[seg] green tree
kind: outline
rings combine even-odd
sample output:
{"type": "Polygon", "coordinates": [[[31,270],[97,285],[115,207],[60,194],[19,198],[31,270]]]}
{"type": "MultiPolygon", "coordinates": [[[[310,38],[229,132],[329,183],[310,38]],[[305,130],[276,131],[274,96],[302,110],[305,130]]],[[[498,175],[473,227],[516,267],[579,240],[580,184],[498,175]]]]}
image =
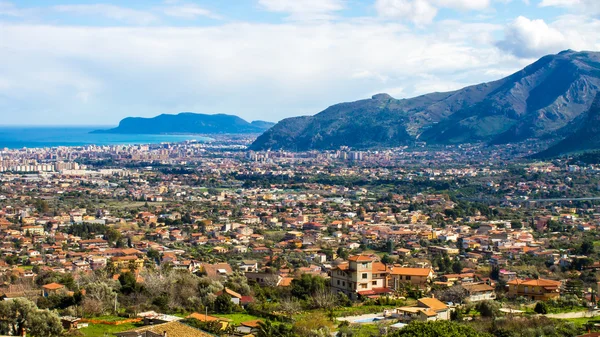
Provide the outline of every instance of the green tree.
{"type": "Polygon", "coordinates": [[[547,314],[548,312],[548,304],[545,302],[541,301],[537,303],[534,309],[535,312],[539,314],[547,314]]]}
{"type": "Polygon", "coordinates": [[[227,294],[223,293],[221,295],[217,296],[217,297],[214,304],[214,308],[217,313],[224,314],[228,314],[233,312],[235,307],[235,305],[231,300],[231,299],[227,294]]]}
{"type": "Polygon", "coordinates": [[[57,314],[48,310],[41,310],[31,301],[24,299],[16,299],[9,301],[0,301],[0,334],[7,335],[22,335],[23,331],[29,335],[37,337],[53,337],[62,335],[63,329],[59,318],[57,314]]]}
{"type": "Polygon", "coordinates": [[[500,312],[500,305],[498,302],[492,301],[483,301],[476,304],[476,310],[480,312],[482,317],[494,318],[498,316],[500,312]]]}
{"type": "Polygon", "coordinates": [[[583,255],[588,256],[594,253],[595,248],[594,247],[593,241],[589,240],[584,240],[577,251],[579,254],[583,255]]]}
{"type": "Polygon", "coordinates": [[[327,280],[319,276],[315,276],[308,274],[303,274],[300,279],[294,279],[291,284],[291,293],[296,297],[305,300],[309,298],[312,295],[327,288],[327,280]]]}

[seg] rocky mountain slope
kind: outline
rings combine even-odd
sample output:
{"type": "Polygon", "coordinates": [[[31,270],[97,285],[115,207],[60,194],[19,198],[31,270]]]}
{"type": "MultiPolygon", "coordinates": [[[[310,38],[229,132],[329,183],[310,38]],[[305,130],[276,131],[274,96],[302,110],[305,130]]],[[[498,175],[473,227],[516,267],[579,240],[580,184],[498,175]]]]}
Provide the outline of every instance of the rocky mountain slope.
{"type": "Polygon", "coordinates": [[[555,55],[546,56],[522,70],[497,81],[476,85],[452,92],[429,94],[409,99],[395,99],[386,94],[378,94],[369,99],[334,105],[315,115],[284,119],[259,137],[250,148],[255,150],[278,149],[300,150],[319,149],[335,149],[342,145],[360,149],[406,145],[418,141],[440,144],[452,144],[472,142],[510,143],[532,138],[551,136],[566,136],[573,134],[582,121],[600,87],[600,52],[577,52],[569,50],[555,55]]]}

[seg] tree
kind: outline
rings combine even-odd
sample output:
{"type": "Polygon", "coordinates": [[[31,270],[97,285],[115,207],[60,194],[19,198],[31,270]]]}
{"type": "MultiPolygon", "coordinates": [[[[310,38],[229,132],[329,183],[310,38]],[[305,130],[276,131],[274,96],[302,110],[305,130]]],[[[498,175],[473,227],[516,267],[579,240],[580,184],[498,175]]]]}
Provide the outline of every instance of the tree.
{"type": "Polygon", "coordinates": [[[137,283],[136,278],[134,274],[130,272],[126,272],[126,273],[121,274],[118,279],[118,280],[121,285],[121,290],[120,288],[121,293],[128,295],[129,294],[133,292],[136,292],[141,290],[141,286],[137,283]]]}
{"type": "Polygon", "coordinates": [[[293,337],[295,336],[292,332],[288,325],[284,324],[274,325],[269,319],[264,322],[259,322],[258,325],[257,337],[293,337]]]}
{"type": "Polygon", "coordinates": [[[336,295],[327,289],[319,290],[314,293],[310,298],[310,302],[312,307],[316,309],[325,309],[330,310],[337,306],[338,302],[337,303],[338,298],[336,295]]]}
{"type": "Polygon", "coordinates": [[[548,306],[546,302],[541,301],[537,303],[534,309],[535,312],[539,314],[547,314],[548,312],[548,306]]]}
{"type": "Polygon", "coordinates": [[[521,221],[517,220],[513,220],[512,222],[511,220],[511,228],[514,229],[519,229],[523,228],[523,223],[521,221]]]}
{"type": "Polygon", "coordinates": [[[482,317],[484,317],[493,318],[498,316],[500,312],[500,305],[498,302],[492,301],[483,301],[476,304],[476,310],[480,312],[482,317]]]}
{"type": "Polygon", "coordinates": [[[291,283],[291,292],[295,297],[306,300],[307,299],[318,291],[322,291],[327,289],[327,281],[323,277],[310,275],[311,274],[303,274],[300,279],[294,279],[291,283]]]}
{"type": "Polygon", "coordinates": [[[151,260],[158,264],[160,263],[160,252],[154,249],[149,249],[147,252],[147,257],[151,260]]]}
{"type": "Polygon", "coordinates": [[[435,337],[439,336],[450,337],[491,337],[491,335],[479,332],[469,326],[449,321],[442,321],[420,322],[414,321],[398,331],[389,334],[390,337],[435,337]]]}
{"type": "Polygon", "coordinates": [[[435,297],[439,299],[444,302],[451,302],[457,304],[462,303],[464,299],[468,296],[467,290],[460,285],[456,285],[446,289],[442,289],[435,292],[435,297]]]}
{"type": "Polygon", "coordinates": [[[220,294],[222,295],[217,296],[217,297],[214,303],[214,308],[217,313],[224,314],[228,314],[233,312],[235,307],[234,303],[232,302],[230,297],[225,293],[220,294]]]}
{"type": "Polygon", "coordinates": [[[463,265],[462,264],[459,260],[455,260],[452,265],[452,271],[457,274],[461,273],[462,269],[463,269],[463,265]]]}
{"type": "Polygon", "coordinates": [[[594,253],[594,246],[593,241],[589,240],[584,240],[586,241],[583,241],[577,252],[582,255],[588,256],[594,253]]]}
{"type": "Polygon", "coordinates": [[[62,326],[58,315],[48,310],[41,310],[31,301],[24,299],[16,299],[9,301],[0,301],[0,334],[9,335],[20,335],[24,332],[36,337],[48,337],[61,336],[63,332],[62,326]]]}
{"type": "Polygon", "coordinates": [[[394,261],[387,253],[382,256],[381,261],[383,264],[388,265],[392,264],[394,261]]]}

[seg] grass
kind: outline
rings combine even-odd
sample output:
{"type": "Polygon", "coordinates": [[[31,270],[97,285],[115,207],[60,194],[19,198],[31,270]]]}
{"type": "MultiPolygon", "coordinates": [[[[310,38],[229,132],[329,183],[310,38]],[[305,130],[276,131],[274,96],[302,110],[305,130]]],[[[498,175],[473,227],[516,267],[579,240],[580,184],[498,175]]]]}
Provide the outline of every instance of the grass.
{"type": "Polygon", "coordinates": [[[95,337],[114,336],[116,333],[125,331],[130,330],[141,327],[141,324],[129,323],[125,323],[127,324],[117,325],[93,324],[89,324],[89,326],[78,330],[83,336],[90,337],[95,337]]]}
{"type": "Polygon", "coordinates": [[[357,325],[352,325],[351,330],[352,328],[352,336],[355,337],[365,337],[378,336],[379,334],[379,326],[376,324],[359,324],[357,325]]]}
{"type": "Polygon", "coordinates": [[[569,307],[564,307],[560,308],[556,307],[550,307],[548,311],[548,313],[554,314],[565,313],[580,312],[589,310],[585,307],[580,306],[576,306],[571,308],[569,307]]]}
{"type": "Polygon", "coordinates": [[[105,315],[101,316],[93,317],[94,320],[97,320],[109,322],[113,322],[125,320],[127,318],[111,315],[105,315]]]}
{"type": "Polygon", "coordinates": [[[596,323],[600,323],[600,319],[597,317],[581,317],[583,318],[579,318],[563,319],[565,320],[573,323],[578,326],[583,326],[587,323],[591,321],[596,323]]]}
{"type": "Polygon", "coordinates": [[[230,320],[233,325],[238,325],[243,322],[255,320],[263,320],[264,322],[264,319],[260,317],[248,314],[240,313],[237,313],[233,314],[217,314],[212,316],[226,318],[230,320]]]}

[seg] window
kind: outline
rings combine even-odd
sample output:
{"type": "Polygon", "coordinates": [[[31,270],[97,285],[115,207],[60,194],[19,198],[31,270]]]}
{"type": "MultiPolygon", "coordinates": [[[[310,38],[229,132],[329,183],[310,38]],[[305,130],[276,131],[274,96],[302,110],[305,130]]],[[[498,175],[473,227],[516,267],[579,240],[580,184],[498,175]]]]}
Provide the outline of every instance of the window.
{"type": "Polygon", "coordinates": [[[344,280],[342,283],[342,287],[343,285],[345,288],[346,285],[344,280]]]}
{"type": "Polygon", "coordinates": [[[372,285],[377,285],[377,281],[372,281],[372,285]]]}
{"type": "Polygon", "coordinates": [[[362,279],[367,279],[368,278],[368,274],[366,273],[362,273],[362,279]]]}
{"type": "Polygon", "coordinates": [[[369,267],[368,266],[368,263],[362,263],[362,267],[365,268],[369,267]]]}
{"type": "Polygon", "coordinates": [[[361,285],[362,290],[363,289],[367,289],[367,285],[368,284],[364,283],[362,284],[361,285]]]}
{"type": "Polygon", "coordinates": [[[340,280],[337,280],[337,284],[339,287],[340,283],[340,280]]]}
{"type": "Polygon", "coordinates": [[[411,276],[406,276],[406,280],[411,280],[411,276]]]}

